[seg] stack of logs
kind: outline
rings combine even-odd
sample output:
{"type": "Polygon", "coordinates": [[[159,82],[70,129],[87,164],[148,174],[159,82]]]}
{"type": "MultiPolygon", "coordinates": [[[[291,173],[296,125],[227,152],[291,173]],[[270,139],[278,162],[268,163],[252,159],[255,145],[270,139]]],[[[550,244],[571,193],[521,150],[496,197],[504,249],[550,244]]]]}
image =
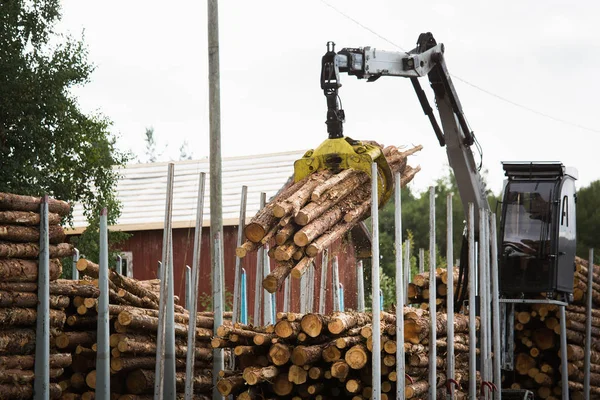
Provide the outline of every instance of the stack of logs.
{"type": "MultiPolygon", "coordinates": [[[[516,372],[512,384],[514,388],[525,388],[534,391],[537,398],[552,400],[561,398],[560,349],[560,313],[557,305],[544,305],[521,306],[516,310],[515,323],[515,366],[516,372]]],[[[566,307],[567,351],[570,398],[575,400],[584,399],[583,392],[585,347],[586,301],[588,282],[587,275],[589,266],[587,261],[577,258],[574,285],[574,302],[566,307]]],[[[592,330],[590,376],[590,399],[600,399],[600,312],[595,308],[600,307],[600,267],[593,265],[592,297],[593,304],[592,315],[592,330]]]]}
{"type": "MultiPolygon", "coordinates": [[[[331,244],[347,233],[357,224],[369,216],[371,203],[371,187],[369,175],[363,171],[348,169],[337,173],[327,170],[319,171],[295,183],[288,184],[262,209],[253,218],[244,230],[247,241],[235,251],[238,257],[244,257],[249,251],[255,251],[264,245],[274,241],[269,250],[271,258],[277,259],[277,267],[263,280],[263,287],[272,294],[279,289],[289,274],[298,279],[304,274],[315,257],[331,244]]],[[[403,152],[393,145],[382,150],[393,174],[401,173],[401,187],[409,184],[421,167],[413,168],[406,164],[408,156],[421,150],[423,146],[418,146],[403,152]]]]}
{"type": "MultiPolygon", "coordinates": [[[[231,348],[237,357],[236,369],[222,371],[217,387],[223,396],[233,395],[238,399],[246,399],[294,396],[302,398],[329,398],[368,399],[372,392],[371,360],[372,342],[372,322],[370,313],[345,312],[329,315],[311,314],[279,313],[277,324],[264,327],[255,327],[246,325],[222,326],[218,331],[218,336],[212,340],[213,347],[231,348]]],[[[404,307],[405,337],[398,344],[396,335],[396,324],[395,315],[383,312],[381,318],[382,376],[382,399],[394,398],[397,379],[406,379],[405,397],[409,399],[423,399],[428,397],[428,356],[429,312],[418,308],[404,307]],[[396,353],[398,345],[403,345],[406,353],[406,377],[398,377],[396,370],[396,353]]],[[[464,388],[468,385],[468,317],[456,313],[455,320],[456,340],[455,340],[457,379],[464,388]]],[[[444,398],[446,332],[447,314],[438,313],[437,318],[438,339],[436,343],[438,350],[437,363],[438,367],[437,382],[439,398],[444,398]]],[[[457,398],[465,398],[463,390],[458,390],[457,398]]]]}
{"type": "MultiPolygon", "coordinates": [[[[109,269],[109,316],[111,328],[110,344],[111,350],[111,393],[114,398],[122,400],[144,400],[154,393],[159,300],[160,280],[139,281],[121,275],[109,269]]],[[[74,297],[73,302],[73,313],[67,317],[68,330],[57,340],[57,345],[64,350],[72,353],[73,363],[70,373],[70,378],[65,389],[71,393],[80,395],[82,400],[93,399],[96,381],[96,362],[97,296],[93,297],[74,297]]],[[[211,313],[199,312],[197,318],[196,337],[194,391],[196,399],[207,399],[212,389],[212,348],[210,344],[213,326],[213,318],[211,313]]],[[[189,313],[180,304],[175,304],[176,368],[176,384],[178,396],[183,396],[184,391],[189,313]]],[[[82,258],[77,262],[77,269],[92,283],[92,287],[96,288],[99,268],[97,264],[82,258]]]]}
{"type": "MultiPolygon", "coordinates": [[[[40,198],[4,193],[0,193],[0,399],[27,399],[33,397],[33,390],[36,336],[38,264],[40,232],[40,198]]],[[[64,372],[71,364],[71,355],[56,346],[56,339],[61,335],[67,319],[65,310],[70,304],[70,295],[78,292],[78,287],[71,282],[58,279],[63,271],[59,257],[71,256],[73,252],[72,246],[63,242],[65,237],[63,229],[60,225],[61,218],[69,213],[69,204],[51,198],[49,202],[49,218],[50,262],[49,266],[50,292],[50,332],[51,336],[50,377],[50,398],[56,399],[61,397],[62,387],[60,383],[64,378],[64,372]]]]}

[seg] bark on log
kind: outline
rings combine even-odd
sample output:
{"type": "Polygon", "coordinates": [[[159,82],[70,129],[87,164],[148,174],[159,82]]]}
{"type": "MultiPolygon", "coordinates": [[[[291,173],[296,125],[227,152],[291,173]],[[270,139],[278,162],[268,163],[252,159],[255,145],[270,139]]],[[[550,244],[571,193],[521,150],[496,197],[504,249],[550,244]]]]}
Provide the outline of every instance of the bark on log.
{"type": "Polygon", "coordinates": [[[249,367],[244,369],[243,374],[243,378],[248,385],[256,385],[261,382],[270,381],[274,378],[279,374],[279,369],[273,365],[268,367],[261,368],[249,367]]]}
{"type": "Polygon", "coordinates": [[[275,237],[275,241],[278,246],[282,245],[287,242],[290,238],[292,238],[294,234],[297,230],[298,229],[297,225],[292,222],[288,223],[279,229],[275,237]]]}
{"type": "MultiPolygon", "coordinates": [[[[19,259],[0,259],[0,280],[7,282],[37,282],[38,278],[38,261],[19,259]]],[[[51,259],[49,267],[49,277],[51,281],[58,279],[62,273],[62,266],[59,259],[51,259]]]]}
{"type": "MultiPolygon", "coordinates": [[[[22,243],[0,242],[0,257],[5,258],[37,258],[39,255],[39,245],[36,243],[22,243]]],[[[74,251],[73,245],[66,243],[59,243],[58,245],[49,245],[49,253],[51,258],[58,258],[69,257],[73,255],[74,251]]]]}
{"type": "MultiPolygon", "coordinates": [[[[134,394],[151,393],[154,387],[155,377],[154,370],[137,369],[129,373],[126,379],[126,384],[128,391],[134,394]]],[[[197,370],[194,375],[194,390],[200,392],[208,390],[212,387],[212,374],[210,370],[197,370]]],[[[183,391],[185,384],[185,372],[176,372],[176,387],[177,391],[183,391]]]]}
{"type": "Polygon", "coordinates": [[[246,240],[242,245],[236,248],[236,256],[240,258],[244,258],[247,254],[248,253],[257,250],[259,246],[259,244],[248,240],[246,240]]]}
{"type": "Polygon", "coordinates": [[[236,393],[242,390],[245,386],[245,382],[244,378],[240,375],[236,375],[229,377],[225,378],[218,381],[217,386],[218,391],[224,396],[228,396],[236,393]]]}
{"type": "MultiPolygon", "coordinates": [[[[39,207],[38,212],[16,211],[0,211],[0,224],[13,225],[13,224],[18,225],[39,226],[40,220],[39,207]]],[[[61,218],[58,214],[50,212],[48,215],[48,225],[57,225],[61,223],[61,218]]]]}
{"type": "Polygon", "coordinates": [[[277,322],[275,326],[275,334],[279,337],[285,339],[295,339],[300,331],[301,329],[299,322],[291,322],[287,320],[282,320],[277,322]]]}
{"type": "Polygon", "coordinates": [[[71,332],[65,332],[56,338],[56,346],[60,349],[69,349],[73,350],[79,345],[86,347],[91,347],[96,341],[96,331],[88,331],[80,332],[75,331],[71,332]]]}
{"type": "Polygon", "coordinates": [[[322,355],[323,349],[328,345],[324,344],[320,344],[322,345],[304,346],[300,345],[295,347],[292,352],[291,359],[294,365],[302,366],[314,363],[320,360],[322,355]]]}
{"type": "MultiPolygon", "coordinates": [[[[39,212],[41,201],[40,197],[27,196],[7,193],[0,193],[0,210],[24,211],[39,212]]],[[[70,205],[66,202],[52,198],[48,198],[48,206],[49,212],[54,213],[64,216],[70,212],[70,205]]]]}
{"type": "MultiPolygon", "coordinates": [[[[37,307],[37,294],[30,292],[16,292],[0,291],[0,307],[21,307],[30,308],[37,307]]],[[[66,296],[61,296],[51,295],[49,299],[50,307],[56,309],[63,309],[69,306],[70,298],[66,296]]]]}
{"type": "Polygon", "coordinates": [[[308,176],[306,181],[295,193],[288,197],[274,202],[273,211],[274,217],[281,218],[289,214],[294,216],[310,199],[313,190],[332,176],[332,172],[328,170],[322,170],[308,176]]]}
{"type": "Polygon", "coordinates": [[[301,328],[305,333],[314,338],[320,335],[324,328],[329,322],[329,317],[319,314],[307,314],[302,317],[301,324],[301,328]]]}
{"type": "Polygon", "coordinates": [[[297,251],[299,247],[295,245],[293,241],[290,240],[282,245],[276,247],[274,256],[276,260],[281,261],[288,261],[292,259],[293,254],[297,251]]]}
{"type": "MultiPolygon", "coordinates": [[[[0,356],[0,369],[13,369],[26,370],[34,368],[35,359],[35,355],[14,355],[10,356],[0,356]]],[[[63,354],[59,353],[57,354],[50,354],[49,363],[50,368],[66,368],[70,366],[72,362],[72,356],[68,353],[63,354]]]]}
{"type": "MultiPolygon", "coordinates": [[[[35,227],[14,225],[0,225],[0,239],[13,242],[39,242],[40,237],[39,228],[35,227]]],[[[64,229],[59,225],[50,225],[48,230],[49,242],[53,244],[57,244],[63,242],[65,238],[64,229]]]]}
{"type": "Polygon", "coordinates": [[[292,277],[296,279],[300,279],[302,275],[306,272],[311,263],[314,259],[314,257],[304,257],[297,263],[291,271],[291,273],[292,277]]]}
{"type": "MultiPolygon", "coordinates": [[[[341,203],[331,205],[327,204],[327,210],[317,218],[306,224],[294,235],[294,243],[298,246],[302,247],[307,245],[332,227],[342,219],[347,210],[351,210],[366,200],[368,195],[364,190],[358,192],[357,195],[348,196],[348,197],[340,202],[341,203]]],[[[297,218],[304,222],[300,213],[297,218]]],[[[310,217],[307,213],[306,215],[306,221],[310,217]]]]}
{"type": "Polygon", "coordinates": [[[336,335],[341,333],[351,328],[358,326],[362,326],[371,323],[371,315],[363,313],[345,312],[340,312],[334,314],[330,319],[328,325],[328,329],[331,333],[336,335]]]}
{"type": "Polygon", "coordinates": [[[291,272],[294,265],[290,262],[278,262],[276,268],[272,271],[264,279],[262,284],[264,289],[271,293],[275,293],[284,282],[287,277],[291,272]]]}
{"type": "MultiPolygon", "coordinates": [[[[37,310],[30,308],[19,308],[13,307],[11,308],[0,308],[0,326],[30,326],[36,324],[37,316],[37,310]]],[[[66,320],[66,315],[64,311],[60,310],[50,309],[50,328],[58,328],[62,329],[66,320]]]]}
{"type": "MultiPolygon", "coordinates": [[[[125,327],[150,331],[155,333],[158,329],[158,319],[159,318],[141,314],[135,314],[125,311],[119,314],[118,319],[119,324],[125,327]]],[[[199,338],[210,339],[213,335],[211,329],[196,327],[196,337],[199,338]]],[[[186,336],[188,331],[188,326],[185,324],[175,323],[174,326],[176,336],[186,336]]]]}
{"type": "MultiPolygon", "coordinates": [[[[77,296],[88,298],[99,298],[100,292],[98,288],[84,280],[75,281],[63,279],[58,279],[50,283],[50,294],[54,295],[77,296]]],[[[2,290],[10,290],[8,287],[2,290]]],[[[35,289],[37,292],[37,285],[35,285],[35,289]]]]}
{"type": "MultiPolygon", "coordinates": [[[[404,324],[405,336],[405,341],[415,344],[419,343],[429,335],[429,319],[424,318],[420,318],[415,320],[406,320],[404,324]]],[[[467,316],[460,314],[454,314],[454,326],[455,332],[460,333],[468,332],[469,326],[469,321],[467,316]]],[[[436,317],[436,322],[437,332],[445,332],[447,327],[447,314],[438,313],[436,317]]],[[[476,329],[479,329],[479,318],[476,321],[476,329]]]]}

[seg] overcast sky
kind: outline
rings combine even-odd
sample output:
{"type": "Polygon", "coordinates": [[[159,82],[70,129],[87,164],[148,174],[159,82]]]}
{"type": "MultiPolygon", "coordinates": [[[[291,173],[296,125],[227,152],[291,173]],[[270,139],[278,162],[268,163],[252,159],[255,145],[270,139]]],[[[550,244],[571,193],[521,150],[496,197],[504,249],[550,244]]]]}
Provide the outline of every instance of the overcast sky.
{"type": "MultiPolygon", "coordinates": [[[[309,149],[318,146],[327,136],[325,121],[326,103],[319,84],[320,62],[330,39],[340,48],[372,46],[384,50],[412,50],[420,33],[430,31],[446,48],[446,59],[467,118],[483,149],[483,163],[493,192],[500,192],[503,176],[501,160],[560,161],[579,170],[579,188],[600,177],[598,166],[600,125],[598,104],[600,52],[598,20],[600,3],[595,1],[428,1],[414,2],[378,0],[364,1],[325,0],[329,4],[358,22],[345,18],[321,0],[288,1],[280,0],[236,1],[219,1],[222,131],[222,153],[223,157],[309,149]],[[495,95],[556,118],[562,123],[500,100],[495,95]]],[[[209,156],[206,1],[64,0],[61,28],[79,38],[84,30],[90,59],[97,67],[88,86],[74,90],[85,111],[99,111],[112,119],[121,149],[129,149],[144,159],[144,128],[153,126],[160,146],[169,144],[165,158],[177,159],[180,145],[187,139],[196,159],[209,156]]],[[[346,114],[345,134],[355,139],[366,139],[394,145],[423,144],[424,150],[409,163],[423,167],[412,186],[422,191],[444,172],[448,163],[423,112],[408,79],[387,77],[370,84],[342,74],[340,94],[346,114]]],[[[422,78],[423,89],[431,93],[427,80],[422,78]]]]}

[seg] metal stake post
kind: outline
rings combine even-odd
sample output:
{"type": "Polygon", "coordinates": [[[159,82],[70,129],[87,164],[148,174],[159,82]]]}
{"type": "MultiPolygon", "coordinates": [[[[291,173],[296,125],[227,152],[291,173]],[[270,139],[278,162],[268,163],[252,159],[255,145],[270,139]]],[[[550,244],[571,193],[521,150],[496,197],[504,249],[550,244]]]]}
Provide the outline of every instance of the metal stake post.
{"type": "MultiPolygon", "coordinates": [[[[217,266],[221,266],[219,273],[214,273],[212,293],[213,291],[214,334],[217,335],[217,330],[219,326],[223,325],[224,297],[224,276],[222,267],[223,263],[222,254],[222,240],[219,234],[217,235],[214,242],[215,254],[215,262],[217,266]]],[[[222,396],[216,388],[216,383],[219,377],[219,372],[224,369],[224,360],[223,349],[215,349],[213,357],[213,399],[222,399],[222,396]]]]}
{"type": "Polygon", "coordinates": [[[590,248],[589,253],[588,276],[587,300],[586,319],[586,332],[585,347],[584,370],[584,390],[583,397],[587,399],[590,398],[590,374],[591,352],[591,340],[592,318],[592,292],[593,288],[592,281],[593,283],[594,250],[590,248]]]}
{"type": "Polygon", "coordinates": [[[340,302],[339,306],[339,310],[340,312],[344,312],[345,308],[344,299],[344,291],[343,284],[341,283],[339,283],[339,302],[340,302]]]}
{"type": "Polygon", "coordinates": [[[205,173],[201,173],[199,179],[195,232],[193,253],[192,270],[188,266],[186,271],[191,271],[190,279],[186,288],[189,288],[189,302],[188,306],[189,314],[189,320],[187,342],[186,365],[185,400],[191,400],[194,398],[193,391],[193,383],[194,379],[193,375],[195,363],[196,326],[197,312],[197,295],[199,282],[200,270],[203,217],[205,186],[205,173]]]}
{"type": "Polygon", "coordinates": [[[419,273],[423,273],[425,270],[425,255],[424,250],[423,248],[419,248],[419,273]]]}
{"type": "MultiPolygon", "coordinates": [[[[41,199],[40,206],[40,231],[38,267],[38,298],[36,328],[36,337],[35,360],[34,370],[35,374],[34,385],[34,400],[44,400],[49,398],[50,373],[49,368],[50,340],[50,322],[49,299],[50,295],[49,286],[49,268],[50,264],[49,255],[49,234],[48,211],[48,196],[46,195],[41,199]]],[[[106,289],[103,295],[108,296],[108,284],[106,284],[106,289]]],[[[98,348],[98,355],[100,358],[100,348],[98,348]]],[[[105,326],[108,327],[108,320],[105,326]]],[[[97,328],[100,329],[100,322],[97,328]]]]}
{"type": "Polygon", "coordinates": [[[498,258],[497,247],[497,238],[496,215],[492,213],[490,221],[491,226],[490,230],[491,260],[492,301],[493,332],[493,359],[494,385],[499,389],[495,393],[495,400],[501,400],[501,356],[502,352],[501,343],[500,311],[499,294],[498,258]]]}
{"type": "Polygon", "coordinates": [[[405,295],[404,303],[407,304],[409,303],[408,294],[408,285],[410,281],[411,268],[410,257],[410,239],[406,239],[404,247],[404,277],[403,281],[404,287],[404,297],[405,295]]]}
{"type": "Polygon", "coordinates": [[[308,312],[312,313],[314,312],[315,302],[314,298],[315,296],[315,266],[314,262],[311,262],[309,268],[309,283],[308,281],[309,287],[308,308],[308,312]]]}
{"type": "Polygon", "coordinates": [[[437,399],[437,349],[436,342],[437,338],[436,307],[436,298],[435,294],[436,282],[436,242],[435,231],[436,227],[435,216],[435,186],[430,187],[430,210],[429,223],[430,227],[429,248],[429,287],[432,293],[429,298],[430,324],[429,351],[429,399],[437,399]]]}
{"type": "Polygon", "coordinates": [[[76,266],[77,263],[80,257],[80,253],[78,249],[74,247],[74,252],[72,266],[72,280],[79,280],[79,271],[76,266]]]}
{"type": "Polygon", "coordinates": [[[157,268],[157,277],[158,279],[162,279],[162,262],[160,261],[158,261],[157,268]]]}
{"type": "MultiPolygon", "coordinates": [[[[372,400],[381,400],[381,344],[380,319],[380,300],[378,295],[380,290],[379,257],[379,227],[378,208],[379,204],[378,197],[378,172],[376,163],[372,163],[371,172],[372,179],[371,184],[372,201],[371,208],[372,230],[372,268],[371,272],[372,282],[372,320],[376,322],[372,324],[372,400]]],[[[398,377],[399,380],[404,377],[398,377]]]]}
{"type": "Polygon", "coordinates": [[[332,263],[332,274],[333,280],[332,278],[333,306],[333,311],[335,312],[339,311],[339,276],[338,261],[338,257],[334,256],[332,263]]]}
{"type": "MultiPolygon", "coordinates": [[[[455,375],[454,342],[454,289],[453,242],[453,194],[449,193],[447,197],[447,250],[446,254],[447,270],[447,357],[447,378],[449,382],[454,379],[455,375]]],[[[449,384],[449,390],[448,395],[452,400],[454,397],[454,384],[449,384]]]]}
{"type": "Polygon", "coordinates": [[[240,322],[243,324],[247,324],[248,322],[247,294],[247,277],[246,272],[243,267],[241,270],[241,286],[240,291],[241,295],[240,310],[240,322]]]}
{"type": "MultiPolygon", "coordinates": [[[[364,272],[363,261],[359,260],[357,264],[357,309],[360,313],[365,311],[365,303],[364,280],[364,272]]],[[[400,278],[400,282],[403,280],[400,278]]]]}
{"type": "Polygon", "coordinates": [[[191,310],[191,294],[192,290],[191,289],[192,281],[191,270],[190,266],[186,265],[185,274],[185,279],[186,283],[185,290],[185,307],[188,311],[191,310]]]}
{"type": "Polygon", "coordinates": [[[107,213],[107,209],[103,208],[100,215],[100,224],[99,281],[100,297],[98,303],[97,347],[96,370],[96,397],[100,400],[106,400],[110,399],[110,361],[109,332],[109,310],[108,255],[107,213]]]}
{"type": "MultiPolygon", "coordinates": [[[[479,209],[479,257],[479,284],[480,326],[480,368],[482,381],[487,382],[489,381],[487,364],[487,357],[486,352],[488,347],[487,342],[488,319],[486,301],[486,269],[485,265],[486,243],[487,242],[485,229],[486,213],[484,209],[479,209]]],[[[487,400],[487,391],[485,397],[487,400]]]]}
{"type": "MultiPolygon", "coordinates": [[[[273,317],[273,299],[272,295],[265,289],[263,289],[264,306],[263,307],[263,321],[264,325],[268,325],[276,323],[273,317]]],[[[268,255],[269,246],[266,243],[261,251],[259,248],[259,252],[263,252],[263,276],[268,276],[270,272],[270,259],[268,255]]]]}
{"type": "Polygon", "coordinates": [[[307,287],[306,289],[307,283],[307,274],[305,273],[301,276],[300,281],[300,310],[299,310],[301,314],[305,314],[307,312],[306,307],[306,299],[307,293],[306,295],[307,287]]]}
{"type": "MultiPolygon", "coordinates": [[[[264,258],[264,252],[260,251],[257,251],[257,264],[255,282],[254,305],[254,311],[253,324],[258,327],[261,323],[261,315],[262,297],[263,291],[262,287],[264,258]]],[[[260,200],[259,205],[260,209],[264,208],[266,203],[266,193],[262,192],[260,195],[260,200]]]]}
{"type": "MultiPolygon", "coordinates": [[[[240,292],[241,270],[241,258],[236,256],[234,283],[233,308],[232,323],[234,324],[239,321],[240,307],[241,299],[240,292]]],[[[237,243],[237,247],[241,246],[244,240],[243,233],[246,217],[247,195],[247,186],[242,186],[240,205],[240,212],[238,226],[237,243]]]]}
{"type": "Polygon", "coordinates": [[[165,268],[168,275],[167,283],[167,304],[165,318],[166,322],[165,331],[165,358],[164,381],[164,394],[166,398],[172,398],[176,397],[176,368],[175,345],[175,333],[174,310],[174,278],[173,247],[172,230],[169,230],[169,244],[170,248],[169,255],[169,261],[165,268]]]}
{"type": "MultiPolygon", "coordinates": [[[[475,249],[474,226],[474,222],[475,216],[473,203],[469,203],[468,229],[469,269],[469,355],[469,377],[476,377],[476,316],[475,311],[476,306],[475,291],[475,249]]],[[[469,399],[476,399],[476,379],[469,379],[469,399]]]]}
{"type": "Polygon", "coordinates": [[[290,312],[290,306],[291,292],[290,294],[291,289],[290,284],[291,286],[291,279],[289,275],[285,280],[284,285],[285,285],[284,290],[284,297],[283,312],[286,313],[290,312]]]}
{"type": "Polygon", "coordinates": [[[319,305],[319,310],[318,310],[320,314],[325,314],[326,296],[326,289],[328,274],[328,249],[324,249],[322,253],[321,264],[321,277],[320,282],[319,305]]]}
{"type": "Polygon", "coordinates": [[[116,271],[120,274],[125,275],[122,270],[122,259],[121,255],[117,255],[116,260],[116,271]]]}
{"type": "Polygon", "coordinates": [[[172,209],[173,197],[174,163],[168,163],[165,215],[163,235],[162,260],[159,264],[160,282],[160,291],[157,342],[154,393],[154,400],[163,400],[165,376],[165,361],[166,323],[168,286],[173,283],[167,281],[169,277],[167,264],[170,262],[170,254],[171,248],[170,243],[171,237],[172,209]]]}
{"type": "MultiPolygon", "coordinates": [[[[395,176],[395,234],[394,238],[395,250],[395,265],[396,269],[395,273],[396,285],[396,338],[404,338],[404,319],[403,312],[405,304],[404,285],[398,283],[402,283],[404,274],[403,269],[402,238],[402,222],[401,217],[402,213],[401,200],[401,176],[398,172],[395,176]]],[[[397,346],[396,353],[396,365],[397,373],[396,390],[396,400],[403,400],[405,395],[405,355],[404,346],[397,346]]],[[[362,261],[361,263],[361,276],[362,274],[362,261]]]]}
{"type": "Polygon", "coordinates": [[[492,336],[493,321],[492,308],[491,279],[490,264],[491,266],[490,254],[490,220],[491,214],[489,210],[485,210],[485,215],[485,262],[485,273],[486,277],[485,286],[485,299],[486,315],[489,321],[486,325],[486,330],[487,336],[486,340],[487,346],[485,354],[486,358],[486,366],[488,381],[493,382],[492,343],[493,345],[492,336]]]}
{"type": "Polygon", "coordinates": [[[567,342],[566,322],[566,318],[565,305],[559,305],[560,317],[560,326],[561,336],[560,334],[561,348],[560,350],[561,354],[561,376],[562,398],[564,400],[569,400],[568,377],[567,342]]]}

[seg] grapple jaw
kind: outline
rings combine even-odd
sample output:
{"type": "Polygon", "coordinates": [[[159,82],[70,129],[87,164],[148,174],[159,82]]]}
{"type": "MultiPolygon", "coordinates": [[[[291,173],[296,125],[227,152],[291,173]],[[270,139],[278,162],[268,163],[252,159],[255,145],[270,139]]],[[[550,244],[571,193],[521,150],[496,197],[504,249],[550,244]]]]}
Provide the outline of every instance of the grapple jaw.
{"type": "Polygon", "coordinates": [[[294,177],[296,182],[317,171],[328,169],[335,173],[348,169],[354,169],[364,171],[371,177],[371,163],[376,162],[378,166],[378,184],[379,206],[381,207],[391,197],[393,190],[393,179],[391,170],[380,147],[346,137],[329,139],[320,144],[316,149],[307,151],[301,159],[294,162],[294,177]]]}

